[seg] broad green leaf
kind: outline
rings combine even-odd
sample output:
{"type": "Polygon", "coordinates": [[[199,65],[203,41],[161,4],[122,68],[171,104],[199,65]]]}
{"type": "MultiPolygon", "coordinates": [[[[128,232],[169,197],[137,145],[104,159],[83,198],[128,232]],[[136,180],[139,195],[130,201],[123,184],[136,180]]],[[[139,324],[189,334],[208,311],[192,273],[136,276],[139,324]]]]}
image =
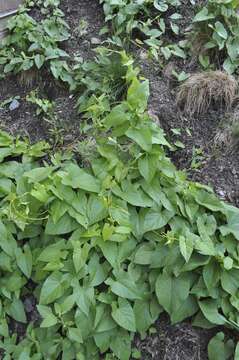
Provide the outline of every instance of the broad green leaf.
{"type": "Polygon", "coordinates": [[[91,287],[84,286],[80,286],[77,282],[77,285],[76,286],[73,282],[72,287],[73,285],[74,296],[76,300],[76,303],[77,305],[83,313],[87,316],[89,316],[89,314],[91,303],[95,302],[94,301],[94,289],[91,287]]]}
{"type": "Polygon", "coordinates": [[[130,121],[130,114],[128,113],[127,112],[128,109],[126,104],[124,103],[121,104],[116,106],[115,106],[107,116],[104,120],[104,125],[105,125],[107,129],[118,127],[118,126],[130,121]]]}
{"type": "Polygon", "coordinates": [[[11,304],[9,308],[8,313],[13,319],[20,322],[25,323],[27,322],[26,316],[23,304],[21,300],[14,297],[14,298],[11,302],[11,304]]]}
{"type": "Polygon", "coordinates": [[[221,22],[217,21],[215,24],[215,29],[218,35],[224,39],[226,40],[228,36],[227,32],[224,26],[221,22]]]}
{"type": "Polygon", "coordinates": [[[185,274],[176,277],[165,272],[159,275],[156,282],[155,287],[156,294],[160,305],[167,311],[169,315],[171,315],[178,311],[189,295],[190,283],[189,277],[185,274]],[[177,296],[174,295],[177,294],[177,296]]]}
{"type": "Polygon", "coordinates": [[[117,325],[116,324],[114,320],[112,319],[111,314],[110,307],[108,306],[106,307],[105,305],[101,305],[96,308],[96,312],[95,325],[94,323],[96,333],[104,333],[107,331],[111,331],[116,328],[117,325]],[[98,313],[100,315],[97,317],[98,313]]]}
{"type": "Polygon", "coordinates": [[[93,176],[89,174],[83,170],[78,166],[74,164],[69,164],[65,169],[66,172],[61,173],[60,175],[62,179],[62,184],[69,186],[70,186],[74,189],[83,189],[83,190],[91,192],[96,193],[100,192],[100,185],[99,180],[98,180],[93,176]]]}
{"type": "Polygon", "coordinates": [[[226,215],[228,223],[225,225],[220,226],[220,230],[223,236],[224,236],[231,233],[234,235],[237,240],[239,240],[239,224],[238,219],[239,213],[238,209],[234,209],[236,210],[230,210],[226,212],[226,215]]]}
{"type": "Polygon", "coordinates": [[[127,202],[122,200],[118,198],[113,198],[112,203],[109,207],[109,213],[113,220],[117,222],[119,225],[130,226],[130,215],[128,209],[127,202]]]}
{"type": "Polygon", "coordinates": [[[215,300],[208,299],[210,300],[202,300],[198,302],[200,308],[202,312],[206,319],[210,321],[212,323],[218,325],[222,325],[226,323],[226,319],[218,312],[218,308],[217,303],[215,300]]]}
{"type": "Polygon", "coordinates": [[[118,333],[116,337],[115,335],[111,341],[110,347],[114,354],[121,360],[128,360],[130,359],[131,351],[131,339],[129,333],[125,331],[121,330],[122,331],[118,331],[118,333]]]}
{"type": "Polygon", "coordinates": [[[36,168],[34,169],[24,173],[24,176],[28,178],[30,180],[28,181],[34,183],[36,182],[40,182],[48,178],[52,172],[53,171],[53,167],[49,167],[51,166],[47,167],[42,167],[36,168]]]}
{"type": "Polygon", "coordinates": [[[58,320],[54,314],[53,313],[50,307],[43,305],[37,305],[37,309],[39,312],[43,320],[41,324],[42,329],[43,328],[47,328],[53,326],[57,324],[58,320]]]}
{"type": "Polygon", "coordinates": [[[149,128],[146,127],[142,128],[136,128],[130,127],[126,132],[126,136],[128,137],[136,143],[144,150],[147,152],[150,152],[152,147],[152,134],[149,128]]]}
{"type": "Polygon", "coordinates": [[[226,256],[223,261],[224,268],[227,270],[231,270],[233,267],[233,259],[228,256],[226,256]]]}
{"type": "Polygon", "coordinates": [[[233,269],[229,270],[223,270],[221,277],[221,284],[223,289],[229,293],[229,294],[234,295],[237,293],[239,285],[239,270],[237,269],[233,269]]]}
{"type": "Polygon", "coordinates": [[[132,281],[128,276],[128,279],[125,275],[125,278],[121,277],[118,281],[114,281],[114,280],[110,278],[105,281],[106,284],[110,286],[112,292],[117,295],[123,298],[132,299],[130,300],[138,299],[142,299],[142,289],[139,289],[139,288],[132,279],[132,281]]]}
{"type": "Polygon", "coordinates": [[[199,22],[207,20],[215,18],[214,17],[214,15],[209,13],[207,8],[205,7],[203,7],[201,11],[199,11],[193,19],[193,22],[199,22]]]}
{"type": "Polygon", "coordinates": [[[233,341],[229,339],[226,343],[224,339],[225,336],[223,332],[218,332],[210,341],[208,345],[208,354],[209,360],[226,360],[230,358],[233,353],[234,347],[233,341]]]}
{"type": "Polygon", "coordinates": [[[98,196],[94,195],[90,195],[88,202],[87,209],[87,215],[88,217],[89,225],[91,225],[102,220],[107,217],[108,213],[108,210],[106,200],[98,196]]]}
{"type": "Polygon", "coordinates": [[[177,309],[177,311],[172,314],[171,319],[171,320],[173,324],[180,322],[194,315],[198,310],[198,306],[197,302],[193,296],[189,295],[186,299],[177,309]]]}
{"type": "Polygon", "coordinates": [[[152,206],[153,202],[142,190],[139,185],[140,184],[133,184],[128,181],[125,180],[122,184],[122,189],[118,186],[114,186],[112,189],[114,195],[118,196],[122,199],[126,201],[130,204],[136,206],[144,207],[148,207],[152,206]]]}
{"type": "Polygon", "coordinates": [[[195,197],[196,202],[201,205],[204,206],[212,211],[222,211],[224,208],[222,203],[214,194],[210,194],[210,193],[204,190],[198,190],[195,197]]]}
{"type": "Polygon", "coordinates": [[[156,209],[143,209],[140,213],[140,220],[139,218],[140,224],[140,228],[139,230],[141,235],[145,234],[147,232],[163,228],[166,224],[168,224],[169,220],[173,217],[174,213],[170,211],[166,210],[160,210],[160,208],[156,209]]]}
{"type": "Polygon", "coordinates": [[[136,324],[134,312],[130,304],[126,299],[120,298],[118,300],[118,306],[112,309],[112,316],[113,318],[119,326],[129,331],[136,331],[136,324]]]}
{"type": "Polygon", "coordinates": [[[212,260],[208,263],[208,264],[204,266],[203,271],[203,278],[206,286],[209,292],[210,292],[210,290],[217,286],[218,282],[219,282],[221,273],[221,269],[219,265],[216,261],[212,260]]]}
{"type": "Polygon", "coordinates": [[[45,57],[43,55],[37,54],[36,56],[35,54],[34,60],[37,67],[39,69],[42,67],[45,61],[45,57]]]}
{"type": "Polygon", "coordinates": [[[155,250],[153,245],[149,244],[146,243],[146,244],[141,245],[137,250],[134,256],[134,263],[142,265],[150,265],[152,262],[152,257],[154,253],[155,250]]]}
{"type": "Polygon", "coordinates": [[[53,203],[51,205],[51,211],[52,219],[55,225],[58,222],[62,216],[66,213],[69,208],[69,205],[66,203],[57,199],[55,199],[53,203]]]}
{"type": "Polygon", "coordinates": [[[49,217],[48,221],[46,225],[45,231],[47,235],[57,235],[66,234],[71,232],[79,227],[78,223],[69,215],[67,213],[63,215],[57,223],[54,223],[52,217],[49,217]]]}
{"type": "Polygon", "coordinates": [[[67,297],[66,298],[63,302],[58,303],[60,309],[60,313],[63,314],[64,314],[71,310],[75,304],[75,297],[73,294],[67,297]]]}
{"type": "Polygon", "coordinates": [[[143,332],[147,331],[152,324],[153,324],[154,320],[152,317],[150,310],[150,305],[149,301],[144,301],[136,300],[133,308],[135,316],[136,323],[136,327],[137,331],[142,332],[143,332]]]}
{"type": "Polygon", "coordinates": [[[180,235],[179,240],[180,251],[186,262],[189,262],[191,256],[193,252],[194,247],[194,243],[191,237],[189,236],[183,237],[185,236],[181,236],[180,235]]]}
{"type": "Polygon", "coordinates": [[[6,227],[0,219],[0,246],[5,253],[11,257],[13,257],[15,256],[15,252],[17,248],[17,244],[15,239],[14,238],[8,231],[6,227]]]}
{"type": "Polygon", "coordinates": [[[78,273],[86,263],[86,262],[88,259],[88,255],[91,248],[89,244],[85,243],[82,247],[80,242],[76,243],[76,241],[73,245],[74,247],[73,254],[72,258],[76,273],[78,273]]]}
{"type": "Polygon", "coordinates": [[[74,328],[72,327],[68,329],[68,336],[71,341],[78,343],[83,343],[83,341],[81,331],[79,328],[74,328]]]}
{"type": "Polygon", "coordinates": [[[154,0],[154,7],[161,12],[164,12],[168,10],[168,6],[166,2],[167,1],[164,1],[154,0]]]}
{"type": "Polygon", "coordinates": [[[30,249],[29,246],[25,245],[24,248],[24,252],[19,248],[18,248],[15,250],[16,260],[18,266],[23,273],[27,278],[29,278],[31,277],[32,269],[32,254],[30,249]]]}
{"type": "Polygon", "coordinates": [[[136,111],[142,112],[146,109],[149,95],[149,84],[148,79],[142,82],[138,81],[140,80],[134,79],[131,84],[128,90],[127,97],[127,101],[130,106],[134,110],[138,110],[136,111]]]}
{"type": "Polygon", "coordinates": [[[55,272],[50,275],[47,278],[44,282],[40,293],[40,303],[41,305],[45,305],[49,304],[53,302],[64,294],[65,289],[62,283],[62,274],[59,272],[55,272]]]}
{"type": "Polygon", "coordinates": [[[80,308],[78,308],[75,313],[75,317],[74,320],[76,325],[81,331],[82,336],[83,340],[86,340],[93,331],[94,327],[94,321],[93,314],[91,311],[88,316],[83,313],[80,308]]]}
{"type": "Polygon", "coordinates": [[[138,163],[140,174],[144,177],[146,181],[150,183],[153,178],[157,170],[157,162],[158,158],[157,156],[147,155],[147,154],[145,155],[139,159],[138,163]]]}

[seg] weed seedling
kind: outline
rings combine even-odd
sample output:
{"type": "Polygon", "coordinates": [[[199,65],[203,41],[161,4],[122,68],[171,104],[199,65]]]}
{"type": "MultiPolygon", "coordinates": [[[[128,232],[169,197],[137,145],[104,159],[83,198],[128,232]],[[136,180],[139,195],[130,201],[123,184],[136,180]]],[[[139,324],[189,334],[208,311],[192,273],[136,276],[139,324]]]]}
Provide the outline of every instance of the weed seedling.
{"type": "Polygon", "coordinates": [[[43,98],[39,98],[36,90],[32,91],[26,96],[26,101],[36,105],[36,114],[39,115],[43,115],[45,121],[51,122],[53,121],[54,113],[54,102],[51,102],[50,100],[43,98]]]}
{"type": "Polygon", "coordinates": [[[202,165],[205,158],[205,156],[202,149],[200,148],[196,148],[194,145],[193,149],[192,158],[190,167],[192,170],[196,170],[199,169],[202,165]]]}

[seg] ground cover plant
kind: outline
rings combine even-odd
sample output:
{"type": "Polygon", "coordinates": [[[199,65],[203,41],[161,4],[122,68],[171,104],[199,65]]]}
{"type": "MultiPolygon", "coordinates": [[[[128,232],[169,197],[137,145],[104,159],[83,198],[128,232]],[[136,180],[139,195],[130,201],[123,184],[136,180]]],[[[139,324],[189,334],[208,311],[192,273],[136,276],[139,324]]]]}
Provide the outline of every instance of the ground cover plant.
{"type": "Polygon", "coordinates": [[[186,55],[183,49],[183,43],[179,44],[180,34],[180,21],[182,18],[180,11],[181,0],[168,0],[164,1],[150,0],[133,2],[128,0],[117,1],[107,0],[102,0],[106,21],[111,23],[113,35],[110,39],[110,42],[119,46],[128,47],[131,41],[135,41],[140,46],[144,45],[149,48],[149,54],[159,61],[160,56],[167,60],[174,55],[184,59],[186,55]],[[169,33],[174,39],[174,41],[170,40],[169,33]]]}
{"type": "Polygon", "coordinates": [[[63,19],[64,15],[57,6],[58,2],[50,4],[44,3],[51,8],[43,17],[40,21],[35,20],[29,15],[25,9],[11,20],[8,27],[10,33],[2,42],[0,49],[0,60],[1,78],[12,71],[15,74],[24,71],[28,71],[36,69],[40,70],[45,64],[49,65],[49,69],[55,78],[67,82],[72,86],[72,80],[66,60],[69,56],[64,50],[59,47],[59,43],[63,42],[69,38],[68,26],[63,19]]]}
{"type": "MultiPolygon", "coordinates": [[[[167,155],[173,148],[166,139],[163,131],[154,121],[147,111],[149,92],[149,82],[138,75],[140,70],[134,67],[132,58],[123,51],[114,51],[101,47],[96,62],[78,63],[71,69],[67,67],[74,82],[77,93],[84,92],[76,105],[84,113],[86,133],[93,135],[94,142],[89,159],[81,163],[78,154],[66,151],[53,154],[46,142],[40,142],[32,146],[26,141],[15,139],[2,131],[0,135],[0,174],[1,215],[0,228],[1,234],[0,249],[1,292],[0,347],[3,359],[119,359],[140,358],[140,353],[131,346],[135,332],[141,333],[142,339],[163,311],[168,313],[173,324],[189,318],[195,326],[208,328],[221,325],[238,331],[238,245],[239,235],[238,220],[239,210],[217,198],[209,187],[187,180],[184,172],[177,171],[167,155]]],[[[238,359],[238,347],[235,341],[219,332],[208,344],[208,359],[238,359]]],[[[33,92],[26,99],[37,106],[37,111],[49,120],[54,119],[53,104],[33,92]]],[[[44,10],[55,3],[45,1],[44,10]]],[[[46,61],[46,69],[51,65],[46,61]]]]}
{"type": "MultiPolygon", "coordinates": [[[[1,215],[1,337],[0,347],[4,350],[4,359],[56,359],[59,355],[63,359],[98,359],[102,352],[107,360],[111,358],[109,350],[120,359],[130,359],[132,334],[136,331],[143,333],[153,324],[163,310],[167,311],[174,323],[194,315],[194,324],[199,326],[226,325],[238,328],[237,292],[238,260],[237,244],[239,237],[237,221],[239,210],[218,200],[215,195],[199,184],[188,182],[183,173],[178,172],[165,154],[164,147],[170,147],[161,129],[154,124],[145,112],[149,93],[147,80],[140,82],[130,66],[127,75],[129,86],[126,100],[111,109],[100,120],[102,127],[98,141],[97,156],[89,168],[83,169],[69,156],[52,155],[51,163],[43,165],[35,158],[43,155],[45,144],[30,146],[19,140],[15,141],[5,133],[1,133],[1,215]],[[18,343],[15,335],[9,333],[8,324],[9,317],[26,324],[27,318],[23,305],[24,297],[33,291],[38,311],[42,319],[28,326],[26,337],[18,343]]],[[[228,354],[235,349],[233,344],[228,354]]]]}
{"type": "Polygon", "coordinates": [[[199,51],[201,63],[205,67],[209,67],[211,63],[216,65],[216,67],[220,66],[229,73],[232,73],[236,71],[238,67],[238,32],[239,28],[238,11],[238,1],[218,1],[210,0],[198,11],[193,20],[192,42],[194,43],[194,51],[199,51]]]}

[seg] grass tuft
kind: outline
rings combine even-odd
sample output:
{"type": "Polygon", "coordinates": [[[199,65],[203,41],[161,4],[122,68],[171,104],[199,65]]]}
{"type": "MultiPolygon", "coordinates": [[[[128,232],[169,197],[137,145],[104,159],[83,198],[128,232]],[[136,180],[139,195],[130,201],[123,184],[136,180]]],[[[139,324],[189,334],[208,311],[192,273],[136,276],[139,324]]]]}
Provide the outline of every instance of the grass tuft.
{"type": "Polygon", "coordinates": [[[238,87],[237,82],[234,77],[222,71],[207,71],[209,72],[197,73],[190,76],[179,88],[177,96],[177,104],[186,112],[191,115],[205,113],[213,105],[220,106],[224,106],[228,111],[236,97],[238,87]]]}

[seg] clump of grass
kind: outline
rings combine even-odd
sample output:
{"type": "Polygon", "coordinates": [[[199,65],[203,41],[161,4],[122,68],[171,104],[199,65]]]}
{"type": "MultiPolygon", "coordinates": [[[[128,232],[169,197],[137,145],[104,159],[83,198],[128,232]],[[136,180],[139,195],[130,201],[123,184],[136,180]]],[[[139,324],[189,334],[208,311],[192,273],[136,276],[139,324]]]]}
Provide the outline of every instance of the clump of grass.
{"type": "Polygon", "coordinates": [[[177,96],[177,102],[179,106],[183,108],[185,112],[189,113],[191,115],[205,113],[209,109],[211,105],[225,106],[226,110],[229,110],[232,104],[236,97],[237,93],[237,82],[234,77],[230,75],[225,72],[217,70],[219,71],[211,71],[200,73],[196,73],[190,76],[179,88],[177,96]]]}

